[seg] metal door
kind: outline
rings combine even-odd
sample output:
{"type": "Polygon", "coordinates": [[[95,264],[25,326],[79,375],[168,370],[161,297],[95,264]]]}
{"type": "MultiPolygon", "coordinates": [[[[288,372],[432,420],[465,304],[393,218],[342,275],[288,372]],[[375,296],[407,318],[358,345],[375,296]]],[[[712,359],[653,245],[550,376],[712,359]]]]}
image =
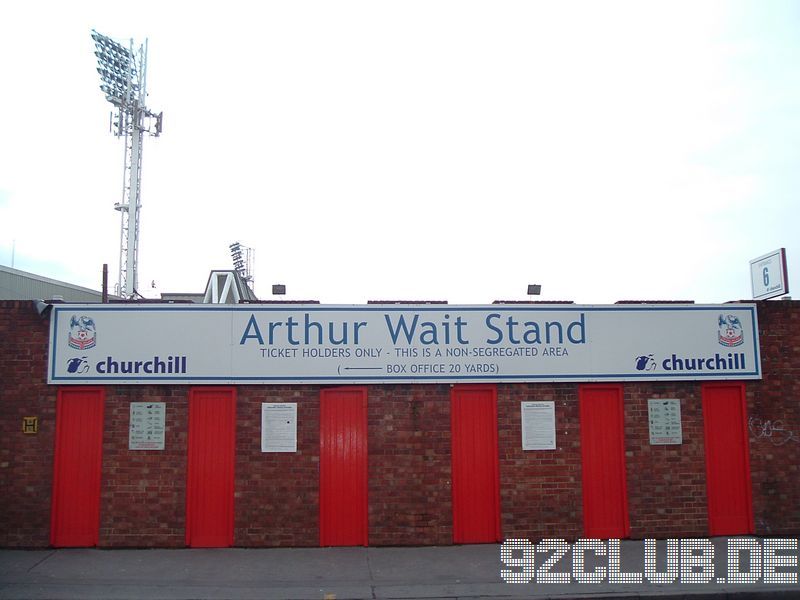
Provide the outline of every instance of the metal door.
{"type": "Polygon", "coordinates": [[[627,538],[630,534],[626,482],[626,469],[624,445],[623,390],[620,384],[610,384],[596,385],[588,384],[579,386],[579,392],[584,522],[584,536],[588,538],[611,539],[627,538]]]}
{"type": "Polygon", "coordinates": [[[492,385],[456,385],[451,390],[452,478],[453,522],[453,543],[489,543],[501,540],[500,525],[496,388],[492,385]]]}
{"type": "Polygon", "coordinates": [[[51,544],[55,547],[88,547],[97,546],[99,541],[99,514],[101,483],[104,408],[105,390],[101,388],[71,388],[58,390],[56,413],[56,432],[51,520],[51,544]]]}
{"type": "Polygon", "coordinates": [[[744,383],[707,383],[702,385],[702,399],[703,405],[709,533],[713,536],[747,534],[754,532],[749,459],[749,440],[747,424],[744,383]]]}
{"type": "Polygon", "coordinates": [[[368,546],[368,516],[367,493],[368,485],[367,452],[367,389],[362,387],[322,389],[320,400],[320,546],[368,546]]]}
{"type": "Polygon", "coordinates": [[[235,388],[198,388],[190,390],[189,405],[189,428],[187,477],[186,544],[191,547],[227,547],[233,545],[234,525],[234,487],[236,392],[235,388]]]}

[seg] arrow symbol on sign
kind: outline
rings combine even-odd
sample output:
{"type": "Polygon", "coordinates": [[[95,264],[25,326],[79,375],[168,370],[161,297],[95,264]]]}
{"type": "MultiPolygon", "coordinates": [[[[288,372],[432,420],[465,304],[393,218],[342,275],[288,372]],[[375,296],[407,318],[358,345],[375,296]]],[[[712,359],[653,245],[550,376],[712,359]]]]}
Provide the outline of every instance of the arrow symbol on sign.
{"type": "Polygon", "coordinates": [[[337,368],[337,372],[340,376],[342,370],[348,371],[351,370],[383,370],[383,367],[344,367],[340,365],[337,368]]]}

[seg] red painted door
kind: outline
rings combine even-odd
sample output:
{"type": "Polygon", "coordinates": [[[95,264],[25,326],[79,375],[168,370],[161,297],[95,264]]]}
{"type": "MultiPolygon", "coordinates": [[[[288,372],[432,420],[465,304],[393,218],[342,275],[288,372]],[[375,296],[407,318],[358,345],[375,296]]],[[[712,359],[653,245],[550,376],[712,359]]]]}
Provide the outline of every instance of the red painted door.
{"type": "Polygon", "coordinates": [[[236,388],[197,388],[190,391],[189,404],[189,425],[187,483],[186,544],[191,547],[228,547],[233,544],[234,526],[234,474],[235,454],[236,388]]]}
{"type": "Polygon", "coordinates": [[[585,538],[614,539],[625,538],[630,535],[626,483],[626,470],[624,444],[623,387],[618,384],[579,385],[579,400],[582,466],[582,478],[584,521],[584,534],[585,538]]]}
{"type": "Polygon", "coordinates": [[[708,383],[702,385],[702,394],[706,461],[708,514],[710,535],[733,535],[754,533],[749,462],[749,445],[744,387],[743,383],[708,383]]]}
{"type": "Polygon", "coordinates": [[[453,543],[489,543],[501,540],[500,524],[496,387],[488,385],[456,385],[451,390],[452,483],[453,517],[453,543]]]}
{"type": "Polygon", "coordinates": [[[320,402],[320,546],[368,546],[368,515],[367,492],[368,487],[367,440],[367,389],[360,387],[322,389],[320,402]]]}
{"type": "Polygon", "coordinates": [[[71,388],[59,390],[57,398],[53,491],[51,517],[51,544],[55,547],[95,547],[99,541],[99,513],[101,482],[103,426],[105,390],[101,388],[71,388]]]}

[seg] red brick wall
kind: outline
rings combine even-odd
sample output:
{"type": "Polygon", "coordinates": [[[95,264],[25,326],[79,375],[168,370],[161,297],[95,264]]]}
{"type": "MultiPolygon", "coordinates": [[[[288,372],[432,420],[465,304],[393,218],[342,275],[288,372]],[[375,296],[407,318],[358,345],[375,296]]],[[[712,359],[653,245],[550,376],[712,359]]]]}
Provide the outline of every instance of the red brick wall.
{"type": "MultiPolygon", "coordinates": [[[[108,547],[182,547],[185,540],[185,480],[187,445],[188,386],[127,386],[107,385],[101,506],[100,545],[108,547]],[[129,406],[131,401],[163,401],[168,405],[165,451],[128,451],[129,406]]],[[[238,386],[234,543],[239,546],[316,546],[319,541],[319,385],[238,386]],[[298,453],[266,454],[260,451],[260,411],[262,402],[296,402],[298,406],[298,453]]],[[[450,471],[450,387],[446,385],[368,385],[369,509],[369,540],[371,545],[448,544],[452,539],[450,471]]],[[[536,539],[547,537],[580,538],[583,529],[577,384],[499,384],[498,417],[502,536],[536,539]],[[556,406],[557,451],[521,451],[520,402],[527,400],[551,400],[556,406]]],[[[0,301],[0,490],[0,547],[46,547],[49,543],[50,501],[57,387],[45,384],[49,320],[40,318],[30,302],[0,301]],[[22,434],[22,417],[39,416],[40,430],[36,436],[22,434]]],[[[627,479],[631,537],[705,536],[707,532],[702,404],[699,383],[625,383],[624,388],[627,479]],[[646,406],[649,398],[680,398],[684,444],[677,446],[650,446],[646,406]]],[[[800,302],[758,302],[764,379],[746,383],[750,431],[750,457],[756,534],[798,536],[800,526],[800,302]]]]}
{"type": "Polygon", "coordinates": [[[759,335],[761,344],[763,380],[747,383],[747,392],[750,439],[750,462],[756,532],[761,535],[782,536],[797,536],[800,531],[800,301],[758,302],[759,335]]]}
{"type": "Polygon", "coordinates": [[[708,533],[702,405],[700,383],[654,382],[650,383],[624,386],[626,461],[629,513],[632,538],[657,537],[703,537],[708,533]],[[680,399],[682,439],[682,445],[649,445],[648,400],[652,398],[667,398],[680,399]]]}
{"type": "Polygon", "coordinates": [[[30,301],[0,301],[0,546],[19,547],[44,547],[49,545],[51,484],[52,478],[55,423],[56,387],[46,385],[46,366],[48,350],[49,318],[41,319],[30,301]],[[22,421],[25,416],[37,416],[39,420],[39,433],[35,435],[22,434],[22,421]]]}
{"type": "Polygon", "coordinates": [[[237,429],[234,544],[238,546],[319,546],[319,386],[239,386],[238,391],[237,416],[237,429]],[[261,453],[261,406],[262,402],[297,402],[297,453],[261,453]]]}
{"type": "Polygon", "coordinates": [[[576,539],[582,532],[582,512],[580,435],[576,384],[503,384],[498,386],[498,402],[501,515],[501,531],[504,538],[521,538],[538,539],[550,537],[576,539]],[[557,451],[523,451],[521,440],[521,401],[555,401],[556,439],[557,451]]]}
{"type": "Polygon", "coordinates": [[[452,515],[450,445],[450,387],[446,385],[388,385],[368,387],[369,517],[369,541],[371,545],[439,545],[452,543],[452,515]]]}
{"type": "Polygon", "coordinates": [[[174,386],[106,386],[105,425],[103,444],[103,462],[100,513],[100,547],[185,547],[185,508],[188,418],[188,388],[174,386]],[[165,450],[161,451],[128,450],[131,402],[166,402],[165,450]]]}

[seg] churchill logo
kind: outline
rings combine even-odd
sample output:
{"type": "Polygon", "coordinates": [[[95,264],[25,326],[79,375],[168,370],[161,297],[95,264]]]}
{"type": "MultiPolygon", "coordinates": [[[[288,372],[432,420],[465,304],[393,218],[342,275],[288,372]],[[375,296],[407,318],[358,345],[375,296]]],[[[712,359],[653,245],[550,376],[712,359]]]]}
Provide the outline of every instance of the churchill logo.
{"type": "Polygon", "coordinates": [[[70,320],[69,347],[79,350],[86,350],[96,347],[96,329],[95,322],[90,317],[73,315],[70,320]]]}
{"type": "Polygon", "coordinates": [[[734,347],[743,344],[743,332],[741,323],[738,317],[731,315],[724,315],[720,314],[718,318],[718,336],[719,344],[728,347],[734,347]]]}
{"type": "Polygon", "coordinates": [[[67,363],[67,369],[68,373],[80,373],[80,374],[88,372],[90,367],[87,361],[87,356],[77,357],[69,359],[67,363]]]}
{"type": "Polygon", "coordinates": [[[647,355],[643,355],[636,357],[635,361],[636,363],[636,369],[640,371],[650,371],[655,370],[657,366],[652,353],[647,355]]]}

